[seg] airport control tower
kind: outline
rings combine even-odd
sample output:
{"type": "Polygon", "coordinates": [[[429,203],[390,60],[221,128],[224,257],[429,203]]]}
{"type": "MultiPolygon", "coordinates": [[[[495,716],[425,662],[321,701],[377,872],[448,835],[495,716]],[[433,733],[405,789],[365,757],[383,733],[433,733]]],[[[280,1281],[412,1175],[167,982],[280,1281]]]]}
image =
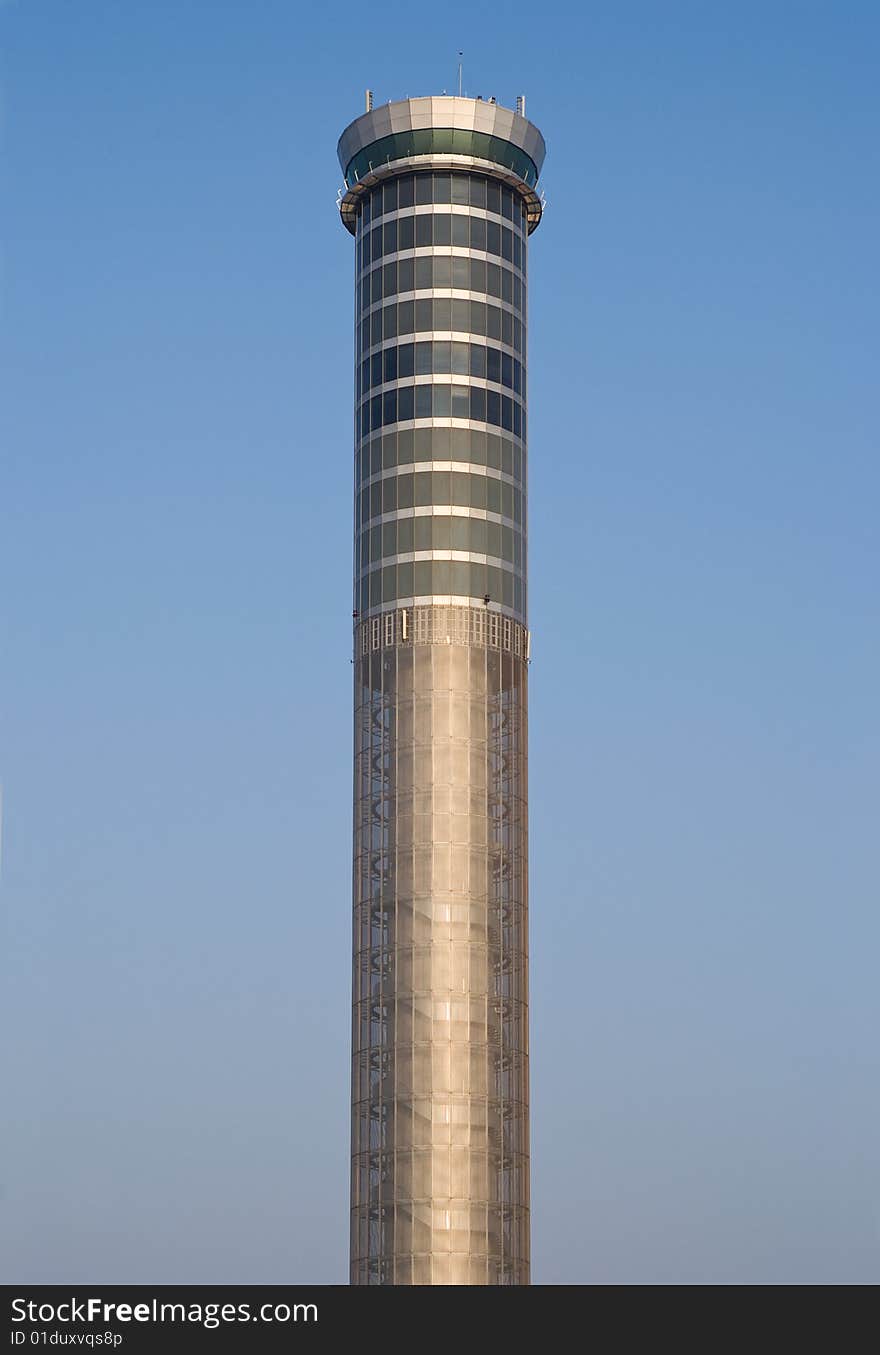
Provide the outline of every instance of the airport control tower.
{"type": "Polygon", "coordinates": [[[529,1196],[527,704],[527,244],[543,213],[536,186],[546,147],[519,98],[515,112],[488,100],[446,96],[408,99],[374,108],[368,92],[367,111],[344,130],[337,149],[345,183],[339,207],[356,249],[356,341],[354,609],[354,792],[351,1284],[529,1284],[529,1196]]]}

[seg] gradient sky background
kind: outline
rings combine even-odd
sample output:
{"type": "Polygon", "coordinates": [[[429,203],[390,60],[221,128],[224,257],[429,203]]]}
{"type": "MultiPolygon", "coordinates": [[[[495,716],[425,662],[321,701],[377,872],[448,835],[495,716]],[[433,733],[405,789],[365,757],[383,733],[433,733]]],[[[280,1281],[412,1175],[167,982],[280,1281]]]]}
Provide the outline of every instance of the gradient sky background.
{"type": "Polygon", "coordinates": [[[531,246],[531,414],[533,1253],[535,1282],[877,1282],[880,1270],[877,516],[879,8],[874,3],[647,3],[448,5],[20,1],[2,6],[2,468],[0,472],[0,774],[4,788],[3,935],[7,1110],[2,1152],[3,1272],[9,1282],[346,1282],[347,1270],[350,814],[350,629],[353,246],[336,217],[336,138],[373,86],[377,100],[454,90],[458,47],[465,48],[464,88],[510,105],[521,90],[547,139],[547,215],[531,246]]]}

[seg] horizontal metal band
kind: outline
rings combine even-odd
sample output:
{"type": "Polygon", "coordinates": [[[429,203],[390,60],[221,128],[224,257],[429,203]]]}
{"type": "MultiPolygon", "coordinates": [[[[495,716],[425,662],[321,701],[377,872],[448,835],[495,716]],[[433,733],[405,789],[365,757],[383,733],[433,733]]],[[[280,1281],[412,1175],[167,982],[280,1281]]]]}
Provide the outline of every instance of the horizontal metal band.
{"type": "Polygon", "coordinates": [[[359,200],[370,188],[395,174],[402,174],[415,170],[446,169],[479,172],[495,178],[518,191],[525,202],[528,234],[532,233],[541,221],[543,202],[533,187],[529,187],[518,174],[486,159],[466,155],[434,153],[425,155],[413,155],[387,162],[371,169],[347,189],[338,204],[342,221],[351,234],[355,236],[359,200]]]}
{"type": "MultiPolygon", "coordinates": [[[[362,480],[356,488],[366,489],[376,482],[410,473],[420,473],[438,471],[445,471],[480,475],[506,483],[522,490],[526,489],[525,483],[511,474],[480,463],[438,459],[434,460],[402,463],[398,465],[384,468],[380,471],[362,480]]],[[[427,511],[456,511],[453,506],[429,503],[426,507],[427,511]]],[[[462,506],[465,512],[468,506],[462,506]]]]}
{"type": "Polygon", "coordinates": [[[449,548],[425,549],[406,551],[380,557],[365,568],[355,570],[355,579],[359,580],[387,566],[403,563],[428,562],[434,561],[484,564],[511,572],[525,579],[526,570],[524,565],[517,565],[511,560],[481,552],[449,548]]]}
{"type": "Polygon", "coordinates": [[[368,228],[410,215],[431,214],[439,212],[476,217],[514,229],[518,229],[517,223],[499,212],[493,211],[486,207],[463,203],[450,202],[432,203],[416,203],[392,208],[388,211],[378,210],[370,217],[368,228]]]}
{"type": "Polygon", "coordinates": [[[459,388],[475,388],[516,399],[522,406],[526,406],[526,399],[512,387],[505,386],[499,381],[491,381],[484,377],[475,376],[438,370],[427,375],[417,374],[381,382],[369,388],[358,400],[355,407],[357,411],[365,402],[388,392],[396,391],[405,386],[450,385],[459,388]]]}
{"type": "Polygon", "coordinates": [[[507,269],[519,277],[525,287],[528,283],[528,273],[513,262],[500,255],[477,249],[467,245],[442,245],[430,244],[405,247],[383,254],[364,265],[356,274],[356,283],[362,282],[373,270],[382,267],[387,263],[401,259],[435,257],[473,259],[507,269]]]}
{"type": "MultiPolygon", "coordinates": [[[[394,293],[392,297],[383,297],[363,308],[356,319],[355,328],[365,319],[371,317],[374,312],[382,309],[387,305],[431,299],[452,300],[475,300],[496,306],[506,311],[526,325],[527,321],[523,319],[523,309],[491,293],[483,292],[474,292],[470,289],[446,287],[440,288],[432,287],[400,293],[394,293]]],[[[430,329],[426,334],[432,335],[436,332],[430,329]]],[[[467,335],[472,335],[473,331],[462,331],[467,335]]],[[[446,337],[448,331],[442,331],[446,337]]],[[[414,334],[422,331],[413,331],[414,334]]]]}
{"type": "MultiPolygon", "coordinates": [[[[360,361],[372,357],[375,353],[390,347],[412,342],[417,343],[438,341],[445,342],[468,343],[485,341],[487,347],[490,344],[522,363],[523,367],[527,367],[527,357],[524,350],[519,352],[512,344],[505,343],[503,340],[466,330],[437,331],[433,330],[414,331],[412,335],[396,335],[385,338],[360,350],[360,361]]],[[[434,288],[423,294],[409,293],[404,299],[419,299],[421,295],[430,296],[433,300],[434,288]]],[[[516,316],[513,307],[500,301],[499,306],[516,316]]],[[[373,303],[370,309],[370,314],[377,309],[382,303],[373,303]]],[[[494,297],[491,304],[495,304],[494,297]]],[[[361,318],[365,318],[367,311],[361,318]]]]}

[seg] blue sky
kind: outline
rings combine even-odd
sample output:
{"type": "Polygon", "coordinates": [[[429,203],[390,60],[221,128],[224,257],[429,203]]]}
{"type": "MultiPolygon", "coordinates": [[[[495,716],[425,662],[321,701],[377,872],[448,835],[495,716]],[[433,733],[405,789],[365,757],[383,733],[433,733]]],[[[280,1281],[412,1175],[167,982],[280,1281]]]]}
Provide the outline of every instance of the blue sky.
{"type": "Polygon", "coordinates": [[[344,1282],[346,1269],[349,947],[352,244],[336,218],[336,139],[372,86],[378,100],[453,89],[462,46],[465,90],[511,103],[521,91],[548,142],[545,219],[531,246],[530,444],[533,1157],[533,1258],[536,1283],[870,1283],[880,1279],[878,1003],[877,253],[878,9],[872,4],[695,3],[437,7],[202,3],[19,2],[2,6],[2,290],[0,304],[0,775],[4,787],[3,954],[8,1110],[0,1175],[10,1282],[344,1282]]]}

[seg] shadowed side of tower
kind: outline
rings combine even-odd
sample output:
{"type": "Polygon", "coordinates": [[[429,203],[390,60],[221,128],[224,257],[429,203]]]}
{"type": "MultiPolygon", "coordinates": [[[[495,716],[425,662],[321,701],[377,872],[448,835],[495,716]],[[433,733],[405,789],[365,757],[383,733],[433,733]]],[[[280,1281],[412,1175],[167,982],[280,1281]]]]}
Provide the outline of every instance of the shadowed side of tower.
{"type": "Polygon", "coordinates": [[[542,217],[535,187],[546,149],[539,131],[522,116],[491,102],[446,96],[402,101],[372,110],[349,125],[338,143],[346,190],[339,204],[343,221],[356,238],[355,626],[351,1283],[356,1284],[529,1284],[527,945],[527,676],[526,407],[527,239],[542,217]]]}

